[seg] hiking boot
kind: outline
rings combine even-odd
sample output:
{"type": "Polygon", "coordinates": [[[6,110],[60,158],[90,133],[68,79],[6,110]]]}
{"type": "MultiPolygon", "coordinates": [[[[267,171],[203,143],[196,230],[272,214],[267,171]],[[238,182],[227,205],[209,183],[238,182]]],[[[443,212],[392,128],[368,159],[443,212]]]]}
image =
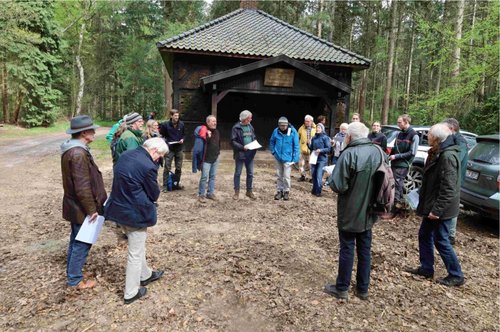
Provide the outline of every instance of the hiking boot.
{"type": "Polygon", "coordinates": [[[206,198],[214,201],[217,201],[217,199],[215,195],[216,194],[207,194],[206,198]]]}
{"type": "Polygon", "coordinates": [[[200,196],[202,195],[198,196],[198,201],[201,203],[206,203],[206,197],[204,196],[200,196]]]}
{"type": "Polygon", "coordinates": [[[385,212],[379,216],[381,220],[390,220],[394,219],[396,215],[394,213],[390,212],[385,212]]]}
{"type": "Polygon", "coordinates": [[[306,179],[304,175],[300,175],[302,176],[298,179],[299,182],[303,182],[307,180],[306,179]]]}
{"type": "Polygon", "coordinates": [[[153,271],[151,275],[148,279],[141,281],[140,280],[140,285],[143,286],[145,286],[152,282],[153,282],[159,279],[163,276],[164,272],[165,271],[153,271]]]}
{"type": "Polygon", "coordinates": [[[282,191],[278,191],[275,195],[274,198],[275,200],[279,200],[283,197],[283,193],[282,191]]]}
{"type": "Polygon", "coordinates": [[[252,191],[247,191],[246,194],[246,196],[250,198],[252,200],[256,200],[256,197],[252,191]]]}
{"type": "Polygon", "coordinates": [[[421,267],[417,267],[419,268],[406,268],[405,271],[412,274],[416,275],[421,276],[427,279],[432,279],[434,275],[434,273],[432,273],[426,272],[421,269],[421,267]]]}
{"type": "Polygon", "coordinates": [[[289,199],[289,192],[283,192],[283,200],[288,201],[289,199]]]}
{"type": "Polygon", "coordinates": [[[455,277],[448,275],[447,277],[443,278],[437,280],[438,283],[449,287],[455,287],[463,285],[465,282],[464,278],[462,277],[455,277]]]}
{"type": "Polygon", "coordinates": [[[129,299],[124,299],[124,303],[126,304],[130,304],[134,302],[136,300],[144,296],[147,292],[147,288],[145,287],[140,287],[136,295],[133,297],[129,299]]]}
{"type": "Polygon", "coordinates": [[[88,279],[90,280],[83,280],[78,283],[75,287],[75,288],[79,290],[88,289],[95,287],[97,283],[96,280],[92,279],[88,279]]]}
{"type": "Polygon", "coordinates": [[[324,288],[324,292],[338,299],[347,300],[348,300],[348,292],[346,291],[341,291],[336,288],[336,285],[331,284],[327,284],[324,288]]]}
{"type": "Polygon", "coordinates": [[[178,184],[174,186],[173,189],[174,190],[183,190],[184,188],[185,187],[179,184],[178,184]]]}
{"type": "Polygon", "coordinates": [[[168,192],[168,188],[167,187],[163,187],[162,191],[163,193],[167,193],[168,192]]]}
{"type": "Polygon", "coordinates": [[[235,190],[235,192],[233,196],[233,200],[239,200],[239,190],[235,190]]]}
{"type": "Polygon", "coordinates": [[[362,292],[357,289],[355,289],[355,293],[354,291],[355,296],[364,301],[368,300],[369,295],[368,292],[362,292]]]}

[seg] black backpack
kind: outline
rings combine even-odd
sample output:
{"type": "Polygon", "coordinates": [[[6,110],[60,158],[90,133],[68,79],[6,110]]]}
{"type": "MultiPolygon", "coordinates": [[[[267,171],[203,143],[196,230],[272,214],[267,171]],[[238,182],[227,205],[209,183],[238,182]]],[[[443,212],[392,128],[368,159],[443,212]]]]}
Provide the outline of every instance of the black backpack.
{"type": "Polygon", "coordinates": [[[372,213],[379,215],[386,213],[391,211],[394,204],[395,190],[395,181],[393,173],[391,168],[387,161],[387,156],[383,151],[378,145],[374,145],[379,151],[382,157],[382,161],[380,165],[373,176],[374,185],[373,190],[373,198],[371,206],[372,213]]]}

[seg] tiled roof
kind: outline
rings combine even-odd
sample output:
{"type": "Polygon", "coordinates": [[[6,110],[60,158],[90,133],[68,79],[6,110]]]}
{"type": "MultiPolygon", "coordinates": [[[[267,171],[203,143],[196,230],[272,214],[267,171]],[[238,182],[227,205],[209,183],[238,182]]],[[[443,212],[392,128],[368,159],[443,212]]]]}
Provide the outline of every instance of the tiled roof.
{"type": "Polygon", "coordinates": [[[182,50],[193,52],[221,53],[231,55],[253,56],[260,57],[272,57],[284,54],[293,59],[304,61],[310,61],[359,66],[370,66],[370,60],[355,53],[340,47],[304,31],[260,10],[244,9],[239,9],[206,24],[156,44],[158,48],[162,48],[182,50]]]}

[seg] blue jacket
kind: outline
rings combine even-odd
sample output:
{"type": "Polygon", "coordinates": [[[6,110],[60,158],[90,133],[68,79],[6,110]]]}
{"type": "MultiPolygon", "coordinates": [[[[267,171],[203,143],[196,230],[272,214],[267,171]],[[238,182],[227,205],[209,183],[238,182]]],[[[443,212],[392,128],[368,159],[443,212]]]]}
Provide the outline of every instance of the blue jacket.
{"type": "Polygon", "coordinates": [[[288,130],[283,134],[277,127],[273,132],[270,141],[269,149],[277,161],[284,163],[287,162],[298,162],[300,156],[299,139],[298,134],[296,130],[293,126],[289,125],[288,130]]]}
{"type": "Polygon", "coordinates": [[[161,193],[157,182],[158,166],[152,159],[147,151],[141,146],[136,149],[125,151],[121,156],[113,170],[113,179],[112,190],[108,202],[106,203],[104,215],[106,219],[110,220],[123,225],[140,228],[154,226],[157,221],[157,213],[155,203],[161,193]]]}
{"type": "Polygon", "coordinates": [[[311,139],[311,143],[307,145],[311,151],[311,152],[320,149],[320,153],[317,160],[319,162],[324,162],[328,160],[328,153],[330,152],[331,148],[331,144],[330,139],[326,134],[322,132],[321,134],[315,134],[315,136],[311,139]]]}
{"type": "Polygon", "coordinates": [[[194,145],[192,151],[192,172],[196,174],[198,170],[202,171],[202,166],[205,154],[206,144],[206,136],[207,128],[204,124],[199,126],[194,129],[194,145]]]}

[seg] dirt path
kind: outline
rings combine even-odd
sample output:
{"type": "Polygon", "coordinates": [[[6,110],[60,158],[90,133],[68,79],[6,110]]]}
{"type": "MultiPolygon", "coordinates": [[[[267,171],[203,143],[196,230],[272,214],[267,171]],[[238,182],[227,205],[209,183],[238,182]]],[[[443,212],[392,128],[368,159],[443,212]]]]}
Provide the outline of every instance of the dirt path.
{"type": "MultiPolygon", "coordinates": [[[[232,162],[221,163],[217,180],[218,201],[200,205],[195,198],[199,174],[191,174],[189,160],[185,163],[183,179],[186,190],[162,194],[159,201],[158,224],[148,230],[147,255],[152,267],[166,270],[165,278],[148,286],[148,295],[144,300],[129,306],[122,305],[127,245],[113,224],[107,222],[98,242],[91,250],[86,269],[98,279],[98,288],[85,292],[70,291],[65,286],[65,265],[69,226],[61,217],[62,190],[58,151],[59,139],[52,148],[21,146],[17,151],[5,152],[1,146],[0,199],[0,331],[29,330],[113,331],[134,330],[203,331],[325,331],[342,330],[407,331],[411,330],[490,331],[498,330],[499,287],[498,250],[498,228],[476,227],[478,219],[460,218],[456,249],[468,281],[462,288],[452,289],[402,273],[404,267],[418,265],[418,218],[413,216],[388,222],[379,222],[374,229],[372,275],[369,302],[360,301],[351,293],[349,302],[336,301],[322,292],[323,284],[334,281],[338,260],[338,237],[336,227],[336,196],[328,190],[321,199],[310,195],[310,184],[292,180],[292,196],[289,202],[273,201],[275,175],[272,168],[260,165],[255,169],[255,190],[258,195],[257,201],[232,201],[232,162]],[[38,153],[36,158],[22,154],[29,149],[38,153]]],[[[96,161],[103,173],[107,189],[111,186],[111,163],[109,151],[96,154],[96,161]]],[[[436,277],[445,276],[446,270],[437,255],[436,277]]]]}
{"type": "MultiPolygon", "coordinates": [[[[16,140],[11,139],[0,142],[0,168],[11,168],[23,163],[29,162],[31,160],[41,158],[58,152],[61,144],[64,140],[68,139],[69,135],[64,133],[54,133],[48,135],[38,136],[34,138],[24,138],[16,140]]],[[[101,127],[96,130],[96,135],[97,137],[105,135],[109,131],[109,127],[101,127]]]]}

